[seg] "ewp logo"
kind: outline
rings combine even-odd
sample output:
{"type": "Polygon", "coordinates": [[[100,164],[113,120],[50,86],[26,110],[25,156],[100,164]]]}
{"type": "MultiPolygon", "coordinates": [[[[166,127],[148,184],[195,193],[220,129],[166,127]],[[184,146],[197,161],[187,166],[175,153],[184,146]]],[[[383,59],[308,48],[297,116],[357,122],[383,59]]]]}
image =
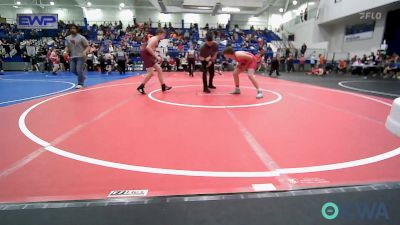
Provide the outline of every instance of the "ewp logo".
{"type": "Polygon", "coordinates": [[[355,221],[379,221],[383,220],[388,221],[390,219],[388,210],[384,202],[369,202],[349,203],[341,204],[340,206],[332,202],[326,202],[322,207],[321,211],[323,219],[331,220],[340,219],[338,220],[355,221]]]}
{"type": "Polygon", "coordinates": [[[21,14],[17,15],[18,21],[17,26],[18,24],[18,28],[33,29],[41,28],[50,29],[57,29],[57,20],[58,18],[56,14],[48,14],[44,15],[32,14],[21,14]]]}

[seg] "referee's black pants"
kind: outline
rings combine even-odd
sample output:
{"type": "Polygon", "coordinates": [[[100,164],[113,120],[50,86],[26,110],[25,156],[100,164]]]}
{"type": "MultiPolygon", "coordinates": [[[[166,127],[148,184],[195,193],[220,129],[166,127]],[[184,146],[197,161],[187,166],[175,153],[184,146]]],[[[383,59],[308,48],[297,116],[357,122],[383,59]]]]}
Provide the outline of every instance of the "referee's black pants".
{"type": "Polygon", "coordinates": [[[202,61],[201,64],[202,62],[203,78],[202,76],[203,82],[203,88],[204,90],[208,90],[208,88],[213,86],[213,79],[215,74],[214,67],[214,63],[213,63],[208,67],[207,68],[208,62],[206,61],[202,61]],[[207,71],[208,71],[210,75],[209,82],[207,82],[207,71]]]}

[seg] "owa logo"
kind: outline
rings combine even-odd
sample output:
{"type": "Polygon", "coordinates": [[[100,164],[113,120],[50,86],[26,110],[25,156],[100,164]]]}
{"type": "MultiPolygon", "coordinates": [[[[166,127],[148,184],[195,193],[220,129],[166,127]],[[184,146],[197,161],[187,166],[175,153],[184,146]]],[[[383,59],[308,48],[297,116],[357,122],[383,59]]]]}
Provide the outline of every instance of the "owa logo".
{"type": "Polygon", "coordinates": [[[387,208],[384,202],[370,202],[348,203],[338,205],[332,202],[328,202],[323,205],[321,209],[322,217],[327,220],[332,220],[339,219],[337,220],[358,221],[371,221],[386,220],[386,221],[390,220],[389,213],[387,208]]]}
{"type": "Polygon", "coordinates": [[[53,24],[53,23],[57,22],[57,18],[54,16],[35,16],[25,15],[21,15],[19,16],[18,25],[25,26],[31,26],[37,24],[40,26],[44,25],[45,26],[49,24],[53,24]]]}

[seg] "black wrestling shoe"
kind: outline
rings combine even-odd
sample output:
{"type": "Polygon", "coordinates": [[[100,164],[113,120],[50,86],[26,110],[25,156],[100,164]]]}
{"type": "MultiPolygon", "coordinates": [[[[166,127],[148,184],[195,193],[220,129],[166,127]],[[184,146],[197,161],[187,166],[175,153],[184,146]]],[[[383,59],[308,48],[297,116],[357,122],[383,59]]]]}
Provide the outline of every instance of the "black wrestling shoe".
{"type": "Polygon", "coordinates": [[[212,92],[208,89],[204,89],[203,92],[206,93],[210,93],[212,92]]]}
{"type": "Polygon", "coordinates": [[[146,94],[144,89],[144,85],[142,83],[137,89],[137,91],[144,95],[145,94],[146,94]]]}
{"type": "Polygon", "coordinates": [[[210,86],[208,88],[212,89],[216,89],[216,87],[212,85],[208,85],[210,86]]]}
{"type": "Polygon", "coordinates": [[[162,91],[164,92],[169,90],[173,88],[172,87],[168,86],[164,84],[162,86],[162,91]]]}

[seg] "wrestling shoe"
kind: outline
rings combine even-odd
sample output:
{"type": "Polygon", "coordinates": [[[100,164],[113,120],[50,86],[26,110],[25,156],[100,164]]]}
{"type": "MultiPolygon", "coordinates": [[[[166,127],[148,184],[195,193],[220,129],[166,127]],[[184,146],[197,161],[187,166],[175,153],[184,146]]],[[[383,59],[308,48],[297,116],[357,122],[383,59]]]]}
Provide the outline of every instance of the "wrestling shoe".
{"type": "Polygon", "coordinates": [[[162,91],[164,92],[169,90],[173,88],[164,84],[162,84],[162,91]]]}
{"type": "Polygon", "coordinates": [[[263,98],[263,94],[262,90],[258,90],[257,93],[256,98],[259,99],[263,98]]]}
{"type": "Polygon", "coordinates": [[[142,83],[137,89],[138,92],[144,95],[145,94],[146,94],[144,89],[144,85],[142,83]]]}
{"type": "Polygon", "coordinates": [[[231,94],[235,94],[233,95],[240,94],[241,94],[241,92],[239,88],[235,88],[235,90],[231,92],[229,93],[231,94]]]}

